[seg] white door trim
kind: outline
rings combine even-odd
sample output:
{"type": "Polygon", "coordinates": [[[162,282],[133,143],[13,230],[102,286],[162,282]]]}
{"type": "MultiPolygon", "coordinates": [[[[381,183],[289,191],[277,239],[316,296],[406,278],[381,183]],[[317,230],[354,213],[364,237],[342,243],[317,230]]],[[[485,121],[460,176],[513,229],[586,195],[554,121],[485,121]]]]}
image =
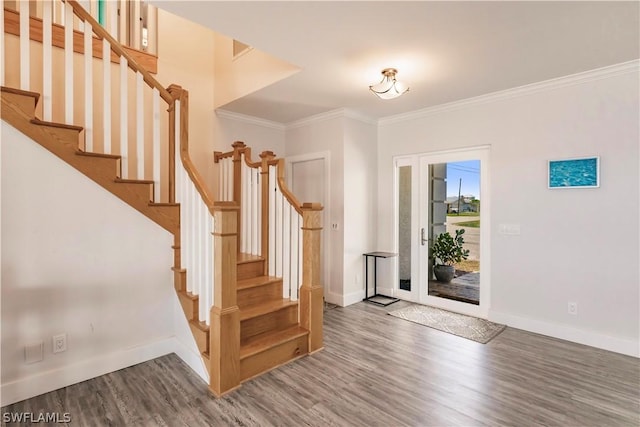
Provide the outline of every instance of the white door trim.
{"type": "MultiPolygon", "coordinates": [[[[316,160],[324,160],[324,174],[325,180],[324,184],[325,188],[324,195],[325,200],[320,202],[323,204],[323,240],[322,255],[325,261],[323,271],[325,284],[323,284],[325,297],[329,302],[336,303],[331,296],[332,292],[330,271],[330,266],[331,260],[329,256],[329,250],[331,241],[331,237],[329,220],[331,212],[330,199],[331,201],[331,189],[330,185],[331,181],[330,172],[330,151],[324,151],[320,152],[310,153],[285,157],[286,173],[286,181],[289,189],[293,189],[293,164],[298,163],[316,160]]],[[[306,201],[300,200],[301,203],[315,201],[306,201]]],[[[338,295],[341,301],[341,295],[338,295]]]]}

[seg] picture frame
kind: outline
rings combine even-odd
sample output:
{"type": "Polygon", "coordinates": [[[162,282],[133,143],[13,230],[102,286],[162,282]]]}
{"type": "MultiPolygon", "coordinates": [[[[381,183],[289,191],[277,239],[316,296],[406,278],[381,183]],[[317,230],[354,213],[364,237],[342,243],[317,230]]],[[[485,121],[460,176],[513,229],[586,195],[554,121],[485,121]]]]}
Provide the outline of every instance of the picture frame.
{"type": "Polygon", "coordinates": [[[592,156],[590,157],[582,157],[554,160],[549,160],[548,165],[548,189],[555,189],[599,188],[600,184],[600,160],[599,156],[592,156]]]}

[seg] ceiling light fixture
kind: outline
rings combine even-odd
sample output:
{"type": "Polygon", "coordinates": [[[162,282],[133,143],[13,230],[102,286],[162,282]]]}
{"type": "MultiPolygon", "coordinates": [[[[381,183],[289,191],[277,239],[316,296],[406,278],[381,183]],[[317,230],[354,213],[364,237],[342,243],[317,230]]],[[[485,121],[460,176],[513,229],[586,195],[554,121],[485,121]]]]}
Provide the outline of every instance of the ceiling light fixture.
{"type": "Polygon", "coordinates": [[[393,68],[387,68],[382,71],[383,78],[381,82],[377,84],[369,86],[370,90],[381,99],[392,99],[400,96],[408,91],[410,88],[403,83],[396,80],[397,69],[393,68]]]}

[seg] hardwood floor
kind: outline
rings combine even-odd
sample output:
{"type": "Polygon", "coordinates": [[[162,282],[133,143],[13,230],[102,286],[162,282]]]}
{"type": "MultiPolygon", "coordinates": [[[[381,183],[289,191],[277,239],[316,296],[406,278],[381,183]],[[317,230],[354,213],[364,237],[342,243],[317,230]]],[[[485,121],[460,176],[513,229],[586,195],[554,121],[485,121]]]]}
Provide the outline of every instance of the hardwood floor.
{"type": "Polygon", "coordinates": [[[640,363],[638,359],[509,328],[489,343],[484,345],[386,315],[386,311],[402,307],[406,303],[400,302],[384,308],[364,303],[345,308],[334,308],[325,312],[325,349],[245,383],[241,389],[218,399],[209,394],[207,387],[176,355],[170,355],[3,408],[1,412],[69,412],[74,426],[234,426],[504,426],[640,426],[640,363]]]}

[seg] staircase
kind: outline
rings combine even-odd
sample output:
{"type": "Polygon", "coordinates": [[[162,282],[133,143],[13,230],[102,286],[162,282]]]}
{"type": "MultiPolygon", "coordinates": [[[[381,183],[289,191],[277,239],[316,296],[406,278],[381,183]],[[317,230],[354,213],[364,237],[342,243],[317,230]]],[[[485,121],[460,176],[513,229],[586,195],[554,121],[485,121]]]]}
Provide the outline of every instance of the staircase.
{"type": "Polygon", "coordinates": [[[298,324],[298,302],[282,298],[282,278],[266,276],[264,270],[264,260],[259,257],[243,254],[238,258],[237,269],[237,300],[240,313],[241,328],[240,333],[241,340],[240,351],[240,376],[242,381],[252,378],[267,370],[285,363],[308,353],[308,331],[298,324]]]}
{"type": "MultiPolygon", "coordinates": [[[[121,80],[120,122],[136,129],[118,129],[107,113],[99,117],[92,115],[92,98],[86,97],[84,120],[76,124],[78,114],[66,105],[73,96],[73,81],[65,87],[65,99],[52,99],[51,87],[46,82],[52,46],[43,43],[43,100],[21,76],[19,88],[5,86],[5,65],[20,64],[20,73],[30,69],[28,43],[20,43],[20,60],[2,58],[1,81],[1,118],[165,229],[174,236],[174,286],[198,348],[210,375],[210,390],[218,396],[238,388],[242,382],[322,348],[322,288],[319,284],[320,224],[320,205],[310,203],[300,204],[284,186],[284,163],[271,152],[261,153],[262,162],[251,162],[249,147],[237,142],[230,153],[216,153],[217,160],[227,162],[226,173],[220,173],[220,201],[214,201],[188,154],[188,92],[177,85],[163,87],[75,1],[68,0],[60,5],[69,16],[75,15],[84,25],[84,70],[94,69],[93,61],[103,62],[101,78],[111,76],[110,67],[115,67],[121,77],[134,72],[137,87],[127,88],[126,79],[121,80]],[[152,106],[137,102],[134,114],[128,112],[128,98],[144,92],[153,92],[152,106]],[[158,103],[166,101],[168,126],[162,130],[158,103]],[[51,110],[65,110],[65,123],[52,122],[51,110]],[[150,111],[153,130],[150,135],[140,124],[150,111]],[[97,135],[94,126],[102,119],[104,135],[97,135]],[[101,43],[103,50],[98,60],[92,46],[101,43]],[[162,156],[166,157],[167,173],[161,173],[162,156]],[[45,120],[38,117],[40,101],[45,120]],[[115,54],[118,65],[111,65],[115,54]]],[[[26,27],[38,26],[42,34],[51,33],[51,22],[46,17],[43,21],[20,19],[19,39],[29,37],[26,27]]],[[[74,47],[63,49],[67,64],[73,64],[74,47]]],[[[3,9],[0,24],[3,44],[5,16],[15,12],[3,9]]],[[[86,75],[84,92],[91,94],[92,76],[86,75]]],[[[64,27],[66,40],[73,40],[79,35],[64,27]]],[[[111,89],[106,87],[104,99],[110,99],[111,89]]],[[[47,0],[44,10],[52,7],[47,0]]],[[[19,13],[29,12],[26,6],[19,13]]]]}

